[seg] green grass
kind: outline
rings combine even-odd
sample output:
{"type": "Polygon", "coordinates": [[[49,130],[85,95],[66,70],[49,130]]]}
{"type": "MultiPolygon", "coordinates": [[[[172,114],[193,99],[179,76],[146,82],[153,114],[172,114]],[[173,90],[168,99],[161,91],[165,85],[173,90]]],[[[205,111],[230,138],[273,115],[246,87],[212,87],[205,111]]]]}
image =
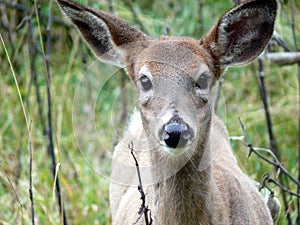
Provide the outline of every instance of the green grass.
{"type": "MultiPolygon", "coordinates": [[[[56,156],[61,164],[60,177],[62,192],[69,224],[109,224],[110,219],[108,193],[110,160],[113,147],[119,136],[114,133],[116,129],[120,133],[125,123],[120,123],[120,113],[122,109],[120,95],[120,78],[117,74],[108,79],[117,69],[98,62],[80,38],[78,33],[73,27],[67,28],[55,22],[52,28],[51,56],[50,60],[53,119],[56,141],[56,156]],[[95,124],[86,120],[95,111],[95,124]]],[[[37,84],[42,101],[40,105],[41,111],[40,115],[36,91],[30,69],[30,58],[29,45],[27,41],[28,27],[27,22],[18,29],[11,30],[10,35],[1,24],[0,28],[17,78],[28,119],[32,124],[31,134],[33,145],[33,180],[35,207],[35,217],[37,224],[60,224],[61,220],[53,190],[53,180],[50,159],[47,152],[48,140],[43,130],[47,122],[46,79],[44,62],[42,57],[36,18],[33,14],[32,22],[36,43],[37,54],[34,61],[38,78],[37,84]]],[[[2,45],[0,45],[0,57],[1,61],[0,100],[0,224],[31,224],[29,190],[29,138],[16,86],[2,45]]],[[[221,103],[218,113],[227,126],[230,136],[238,136],[242,134],[238,119],[240,117],[245,125],[250,141],[257,147],[269,147],[269,143],[265,118],[257,83],[257,61],[245,67],[229,69],[224,78],[221,103]]],[[[150,34],[157,37],[163,34],[193,36],[199,38],[206,33],[221,14],[232,5],[230,1],[216,2],[211,0],[195,1],[147,1],[143,0],[134,2],[135,8],[150,34]]],[[[294,176],[297,176],[297,134],[298,130],[297,123],[299,101],[297,81],[297,66],[277,67],[265,61],[265,78],[274,131],[282,157],[282,162],[294,176]]],[[[271,167],[254,155],[247,159],[247,148],[237,141],[231,143],[241,165],[253,179],[259,180],[264,173],[273,171],[271,167]]],[[[276,29],[292,47],[293,43],[291,29],[282,12],[277,20],[276,29]]],[[[132,14],[123,1],[114,1],[115,9],[121,17],[134,24],[132,14]]],[[[7,7],[6,12],[10,27],[15,28],[25,15],[7,7]]],[[[300,30],[299,3],[295,10],[296,20],[295,25],[300,47],[300,30]]],[[[134,91],[127,78],[129,101],[129,105],[134,105],[134,91]]],[[[289,203],[293,221],[296,217],[295,198],[290,198],[289,203]]],[[[48,1],[43,0],[39,1],[42,14],[48,14],[48,1]]],[[[41,18],[41,29],[44,47],[45,41],[46,18],[41,18]]],[[[90,1],[93,7],[108,10],[106,2],[100,6],[98,1],[90,1]]],[[[53,16],[66,20],[54,3],[53,16]]],[[[284,213],[282,213],[279,224],[287,224],[284,213]]],[[[280,190],[275,188],[276,193],[280,198],[280,190]]],[[[289,185],[292,190],[296,190],[295,185],[289,185]]],[[[87,1],[83,0],[80,3],[87,4],[87,1]]],[[[286,11],[290,16],[290,10],[286,11]]]]}

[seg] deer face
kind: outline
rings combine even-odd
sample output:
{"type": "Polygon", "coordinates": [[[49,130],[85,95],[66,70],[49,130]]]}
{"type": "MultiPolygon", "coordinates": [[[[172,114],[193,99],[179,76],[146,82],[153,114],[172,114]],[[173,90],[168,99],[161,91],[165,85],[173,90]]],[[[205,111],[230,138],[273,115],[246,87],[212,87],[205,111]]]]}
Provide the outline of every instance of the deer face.
{"type": "Polygon", "coordinates": [[[139,99],[139,107],[141,112],[144,128],[150,136],[154,137],[158,144],[166,151],[172,153],[180,153],[193,143],[201,141],[201,130],[207,129],[212,112],[212,107],[211,90],[216,80],[214,75],[205,61],[206,50],[200,46],[196,40],[184,38],[164,38],[159,40],[154,41],[137,56],[142,61],[138,61],[133,66],[133,76],[138,91],[139,99]]]}
{"type": "Polygon", "coordinates": [[[57,0],[61,8],[77,27],[92,50],[100,60],[126,69],[128,74],[136,85],[139,96],[138,100],[144,128],[148,135],[154,138],[157,144],[168,152],[176,153],[189,149],[196,149],[204,140],[208,141],[210,125],[213,111],[211,90],[215,83],[220,77],[227,67],[245,64],[255,59],[264,49],[272,35],[276,15],[277,5],[275,0],[259,0],[248,1],[232,9],[224,14],[212,28],[209,33],[200,40],[183,37],[164,37],[157,39],[152,39],[120,19],[110,14],[92,9],[73,2],[69,0],[57,0]]]}

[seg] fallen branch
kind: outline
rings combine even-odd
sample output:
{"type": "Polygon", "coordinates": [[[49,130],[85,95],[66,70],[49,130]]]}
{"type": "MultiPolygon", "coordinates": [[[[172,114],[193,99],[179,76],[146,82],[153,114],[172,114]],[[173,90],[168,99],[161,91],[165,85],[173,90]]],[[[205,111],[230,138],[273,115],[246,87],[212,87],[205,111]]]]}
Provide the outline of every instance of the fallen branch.
{"type": "Polygon", "coordinates": [[[140,215],[139,217],[134,224],[138,224],[137,223],[144,214],[144,216],[146,225],[152,225],[151,211],[150,210],[146,204],[146,196],[143,189],[142,183],[139,166],[137,159],[135,156],[135,152],[133,148],[133,144],[131,141],[128,145],[128,147],[131,151],[131,155],[132,155],[135,161],[135,164],[137,171],[139,182],[138,189],[141,195],[141,197],[142,203],[138,213],[140,215]],[[148,211],[149,213],[149,219],[148,216],[148,211]]]}

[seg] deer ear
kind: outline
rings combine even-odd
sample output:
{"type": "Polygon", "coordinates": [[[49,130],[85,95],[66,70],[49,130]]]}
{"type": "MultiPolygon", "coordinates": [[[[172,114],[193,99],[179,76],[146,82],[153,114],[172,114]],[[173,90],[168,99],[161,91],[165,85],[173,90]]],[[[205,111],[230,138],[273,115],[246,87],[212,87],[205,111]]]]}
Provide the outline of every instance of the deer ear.
{"type": "Polygon", "coordinates": [[[130,50],[124,46],[136,42],[148,40],[150,38],[124,21],[110,14],[92,9],[68,0],[57,0],[59,6],[62,10],[71,20],[77,27],[87,43],[93,52],[101,61],[121,67],[125,67],[128,62],[126,62],[126,57],[130,54],[130,50]]]}
{"type": "Polygon", "coordinates": [[[255,59],[264,49],[268,43],[273,33],[274,23],[276,18],[277,6],[276,0],[256,0],[244,3],[234,8],[223,15],[212,29],[200,42],[212,55],[218,65],[220,65],[221,69],[229,66],[245,64],[255,59]]]}

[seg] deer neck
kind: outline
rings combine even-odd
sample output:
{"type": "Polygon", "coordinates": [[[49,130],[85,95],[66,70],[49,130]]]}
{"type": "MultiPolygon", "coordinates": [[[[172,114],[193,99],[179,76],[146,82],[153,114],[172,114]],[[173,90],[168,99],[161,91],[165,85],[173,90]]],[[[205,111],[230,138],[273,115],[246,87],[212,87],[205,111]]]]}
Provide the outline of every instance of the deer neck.
{"type": "Polygon", "coordinates": [[[212,173],[210,164],[201,168],[200,164],[205,156],[205,160],[210,160],[210,147],[208,142],[198,145],[197,153],[176,173],[172,176],[163,181],[156,184],[155,189],[156,193],[155,200],[156,205],[155,210],[157,215],[156,219],[159,224],[188,225],[211,224],[211,208],[210,210],[212,195],[212,173]]]}

